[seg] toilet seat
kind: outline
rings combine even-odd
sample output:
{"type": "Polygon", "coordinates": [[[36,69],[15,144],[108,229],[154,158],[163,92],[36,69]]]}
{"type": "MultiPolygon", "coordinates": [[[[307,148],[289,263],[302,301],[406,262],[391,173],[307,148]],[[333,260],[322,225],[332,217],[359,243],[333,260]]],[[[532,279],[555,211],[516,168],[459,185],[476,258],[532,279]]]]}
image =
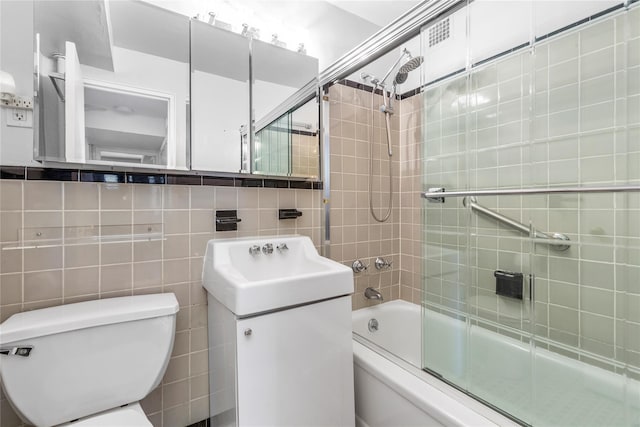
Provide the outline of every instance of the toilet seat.
{"type": "Polygon", "coordinates": [[[112,427],[116,426],[121,427],[152,427],[152,424],[146,416],[139,403],[129,404],[129,405],[102,412],[98,414],[80,419],[77,421],[60,425],[60,427],[112,427]]]}

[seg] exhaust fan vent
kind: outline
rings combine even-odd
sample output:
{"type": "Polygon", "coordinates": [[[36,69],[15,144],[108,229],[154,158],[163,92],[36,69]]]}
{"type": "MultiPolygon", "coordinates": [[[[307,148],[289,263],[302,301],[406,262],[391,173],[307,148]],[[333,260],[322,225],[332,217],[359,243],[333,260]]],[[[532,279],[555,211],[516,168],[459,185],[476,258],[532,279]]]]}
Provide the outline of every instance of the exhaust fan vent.
{"type": "Polygon", "coordinates": [[[450,37],[450,26],[449,17],[432,26],[429,30],[429,47],[434,46],[442,42],[450,37]]]}

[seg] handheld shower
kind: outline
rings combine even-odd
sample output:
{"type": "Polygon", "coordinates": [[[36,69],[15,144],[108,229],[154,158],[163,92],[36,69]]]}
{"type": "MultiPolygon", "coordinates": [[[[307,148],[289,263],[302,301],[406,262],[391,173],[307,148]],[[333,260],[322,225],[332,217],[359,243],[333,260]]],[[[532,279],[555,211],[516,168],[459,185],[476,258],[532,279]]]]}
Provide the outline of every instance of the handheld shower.
{"type": "Polygon", "coordinates": [[[419,67],[423,62],[423,57],[419,56],[414,58],[405,47],[400,56],[382,79],[382,81],[362,72],[361,76],[365,81],[368,77],[374,86],[371,96],[371,125],[373,128],[374,122],[374,110],[373,106],[375,93],[378,88],[382,89],[383,104],[379,110],[384,114],[386,129],[389,170],[389,192],[387,209],[384,217],[378,217],[374,211],[372,194],[373,154],[373,149],[370,147],[369,182],[369,201],[370,213],[377,222],[384,222],[388,220],[391,214],[392,208],[393,191],[392,158],[393,154],[392,150],[390,117],[394,112],[391,101],[396,95],[397,85],[404,83],[408,78],[408,74],[419,67]],[[393,91],[392,93],[385,90],[385,84],[389,76],[397,69],[396,73],[393,79],[393,91]],[[408,60],[398,67],[406,56],[408,60]]]}

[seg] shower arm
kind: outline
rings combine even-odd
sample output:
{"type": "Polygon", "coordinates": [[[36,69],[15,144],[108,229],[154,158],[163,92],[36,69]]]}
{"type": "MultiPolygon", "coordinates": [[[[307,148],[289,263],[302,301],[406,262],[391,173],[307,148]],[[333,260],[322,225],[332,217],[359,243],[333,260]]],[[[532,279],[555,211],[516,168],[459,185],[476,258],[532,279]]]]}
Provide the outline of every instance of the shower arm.
{"type": "MultiPolygon", "coordinates": [[[[463,206],[470,207],[472,211],[483,214],[523,233],[531,235],[532,230],[526,225],[483,206],[478,204],[475,197],[465,197],[463,200],[463,206]]],[[[569,239],[566,235],[559,233],[554,233],[551,235],[537,231],[533,231],[533,237],[537,239],[542,239],[539,243],[549,244],[552,249],[559,251],[564,251],[570,248],[569,239]]]]}
{"type": "Polygon", "coordinates": [[[394,64],[389,70],[386,74],[381,81],[380,85],[384,87],[384,85],[387,79],[402,60],[405,56],[405,55],[410,57],[411,59],[411,55],[409,51],[405,48],[402,52],[400,56],[394,64]]]}

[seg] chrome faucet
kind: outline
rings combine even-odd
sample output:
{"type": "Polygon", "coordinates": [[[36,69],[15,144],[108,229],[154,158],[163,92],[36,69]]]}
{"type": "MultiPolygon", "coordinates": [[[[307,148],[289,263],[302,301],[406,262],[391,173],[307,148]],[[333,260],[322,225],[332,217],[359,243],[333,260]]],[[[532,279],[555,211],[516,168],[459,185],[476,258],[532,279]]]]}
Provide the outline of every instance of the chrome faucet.
{"type": "Polygon", "coordinates": [[[371,287],[369,287],[365,289],[365,298],[372,300],[376,300],[383,301],[383,297],[381,293],[377,290],[371,287]]]}

